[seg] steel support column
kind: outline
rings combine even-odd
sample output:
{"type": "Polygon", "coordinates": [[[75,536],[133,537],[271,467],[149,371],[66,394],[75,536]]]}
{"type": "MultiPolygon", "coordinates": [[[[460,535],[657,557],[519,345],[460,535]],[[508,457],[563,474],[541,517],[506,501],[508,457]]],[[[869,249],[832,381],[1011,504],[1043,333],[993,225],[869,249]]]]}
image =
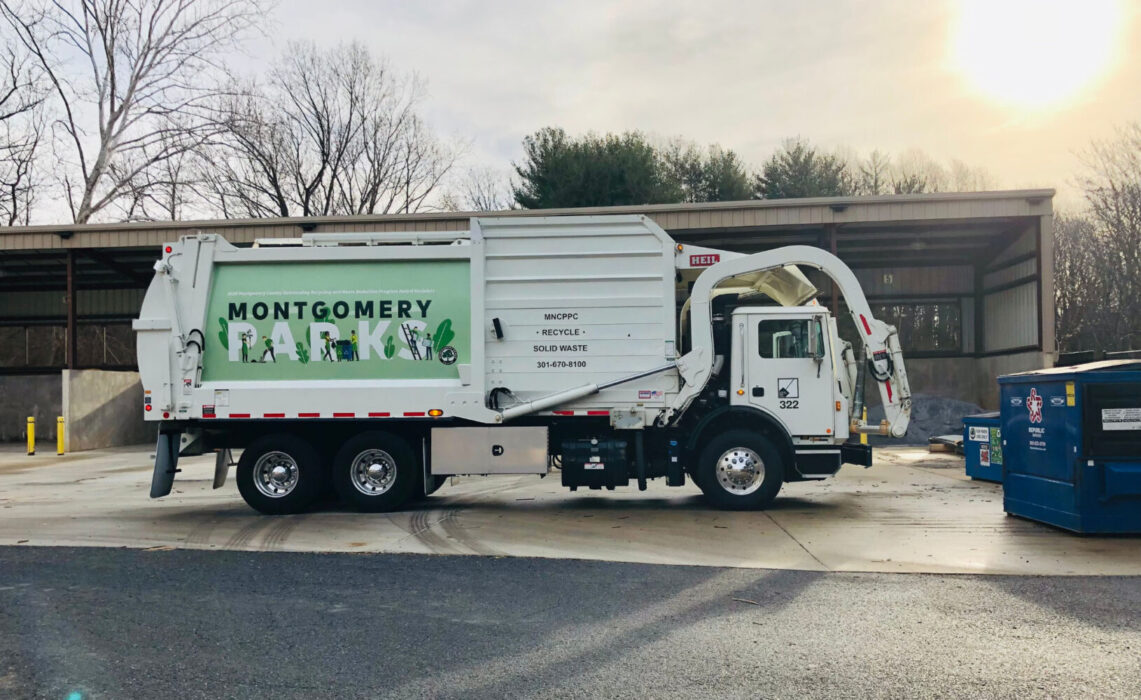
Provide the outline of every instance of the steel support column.
{"type": "MultiPolygon", "coordinates": [[[[838,256],[837,233],[837,224],[827,224],[826,228],[829,241],[829,249],[832,255],[838,256]]],[[[839,303],[837,289],[835,282],[830,280],[831,294],[831,312],[834,318],[839,318],[839,303]]]]}
{"type": "Polygon", "coordinates": [[[75,370],[77,363],[76,293],[75,286],[75,250],[68,249],[66,255],[66,294],[65,298],[66,310],[66,368],[75,370]]]}

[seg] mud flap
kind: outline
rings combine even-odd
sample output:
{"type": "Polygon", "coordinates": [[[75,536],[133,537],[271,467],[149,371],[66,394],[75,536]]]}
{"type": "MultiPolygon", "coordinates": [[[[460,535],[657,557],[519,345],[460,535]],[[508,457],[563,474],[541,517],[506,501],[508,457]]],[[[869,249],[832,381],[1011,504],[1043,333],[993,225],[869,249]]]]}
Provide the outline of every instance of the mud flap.
{"type": "Polygon", "coordinates": [[[159,432],[156,449],[155,462],[150,493],[150,498],[160,498],[169,494],[172,488],[177,466],[181,432],[159,432]]]}
{"type": "Polygon", "coordinates": [[[867,467],[871,467],[873,462],[872,457],[872,450],[871,446],[857,443],[844,443],[840,445],[841,453],[841,462],[845,464],[852,464],[867,467]]]}
{"type": "Polygon", "coordinates": [[[229,448],[223,448],[216,451],[216,461],[212,487],[214,489],[222,488],[225,484],[227,479],[229,469],[232,464],[232,456],[229,448]]]}

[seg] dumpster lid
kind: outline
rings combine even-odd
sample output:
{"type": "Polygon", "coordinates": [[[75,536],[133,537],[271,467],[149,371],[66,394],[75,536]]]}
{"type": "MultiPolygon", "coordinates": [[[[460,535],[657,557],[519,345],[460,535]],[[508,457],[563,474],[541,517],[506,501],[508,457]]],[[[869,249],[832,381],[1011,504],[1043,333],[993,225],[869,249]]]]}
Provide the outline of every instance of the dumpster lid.
{"type": "Polygon", "coordinates": [[[1000,382],[1025,377],[1075,375],[1096,372],[1119,371],[1141,371],[1141,360],[1106,360],[1102,361],[1070,366],[1065,366],[1033,370],[1003,375],[998,378],[1000,382]]]}
{"type": "Polygon", "coordinates": [[[991,411],[971,415],[969,416],[964,416],[963,421],[965,422],[974,419],[982,420],[989,419],[997,419],[1001,416],[999,411],[991,411]]]}

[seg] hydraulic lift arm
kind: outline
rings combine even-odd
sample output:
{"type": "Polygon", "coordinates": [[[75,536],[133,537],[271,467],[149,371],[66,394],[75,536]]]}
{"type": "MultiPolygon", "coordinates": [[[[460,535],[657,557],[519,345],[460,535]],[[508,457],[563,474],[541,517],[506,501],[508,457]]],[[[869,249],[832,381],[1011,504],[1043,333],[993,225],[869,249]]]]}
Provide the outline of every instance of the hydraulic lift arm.
{"type": "MultiPolygon", "coordinates": [[[[720,283],[736,278],[793,265],[818,269],[830,277],[845,300],[862,342],[868,362],[868,373],[876,380],[887,419],[879,426],[870,427],[860,422],[860,416],[853,416],[853,432],[880,433],[902,438],[907,429],[910,417],[911,395],[896,328],[874,318],[860,285],[850,268],[835,256],[818,248],[806,246],[789,246],[750,255],[740,255],[719,251],[721,261],[705,269],[695,281],[691,292],[690,327],[692,348],[676,362],[684,384],[670,411],[670,420],[677,418],[706,386],[712,374],[714,354],[711,302],[714,290],[720,283]]],[[[678,260],[685,258],[686,249],[678,260]]]]}

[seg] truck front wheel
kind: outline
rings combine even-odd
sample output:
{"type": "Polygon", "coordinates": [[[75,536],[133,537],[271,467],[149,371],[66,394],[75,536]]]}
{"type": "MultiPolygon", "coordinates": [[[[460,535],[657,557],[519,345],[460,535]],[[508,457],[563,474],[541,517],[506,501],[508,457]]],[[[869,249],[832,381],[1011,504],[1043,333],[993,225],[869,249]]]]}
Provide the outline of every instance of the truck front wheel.
{"type": "Polygon", "coordinates": [[[747,430],[731,430],[716,437],[705,446],[699,457],[697,482],[707,499],[718,508],[734,510],[747,510],[762,509],[771,503],[779,491],[784,479],[784,466],[779,452],[773,444],[763,436],[747,430]]]}
{"type": "Polygon", "coordinates": [[[238,488],[244,500],[254,509],[264,514],[290,514],[303,512],[311,505],[320,493],[323,471],[319,455],[309,443],[295,436],[277,433],[258,439],[245,448],[239,461],[237,471],[238,488]]]}
{"type": "Polygon", "coordinates": [[[393,434],[377,431],[360,434],[348,440],[337,453],[333,465],[333,481],[339,495],[344,502],[362,511],[375,512],[390,511],[400,507],[411,497],[418,482],[417,473],[419,466],[414,451],[406,441],[393,434]]]}

